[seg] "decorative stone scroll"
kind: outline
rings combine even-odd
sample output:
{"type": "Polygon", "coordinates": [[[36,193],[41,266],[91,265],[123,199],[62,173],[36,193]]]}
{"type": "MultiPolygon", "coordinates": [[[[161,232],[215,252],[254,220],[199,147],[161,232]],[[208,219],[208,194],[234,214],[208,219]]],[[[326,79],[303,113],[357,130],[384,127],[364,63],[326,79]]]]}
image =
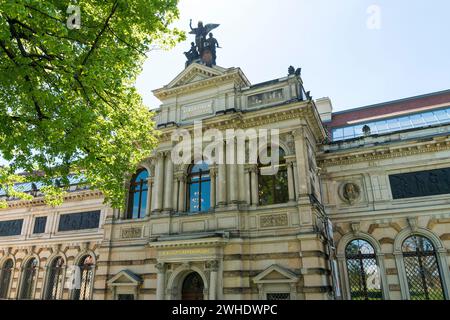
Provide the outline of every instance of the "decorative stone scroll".
{"type": "Polygon", "coordinates": [[[263,228],[272,227],[287,226],[288,224],[288,218],[287,214],[277,214],[275,215],[271,215],[261,216],[260,219],[260,226],[263,228]]]}
{"type": "Polygon", "coordinates": [[[135,227],[132,227],[128,228],[122,228],[121,231],[121,238],[124,239],[132,239],[141,238],[142,234],[142,228],[135,227]]]}

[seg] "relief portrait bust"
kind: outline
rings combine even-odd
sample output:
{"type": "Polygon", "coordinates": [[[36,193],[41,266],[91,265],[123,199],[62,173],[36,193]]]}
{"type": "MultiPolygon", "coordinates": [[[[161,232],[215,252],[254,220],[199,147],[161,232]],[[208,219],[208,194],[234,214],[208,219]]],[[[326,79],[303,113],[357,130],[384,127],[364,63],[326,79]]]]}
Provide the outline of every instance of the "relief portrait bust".
{"type": "Polygon", "coordinates": [[[341,185],[339,194],[342,200],[351,205],[358,201],[360,197],[361,193],[360,187],[355,183],[351,182],[346,182],[341,185]]]}

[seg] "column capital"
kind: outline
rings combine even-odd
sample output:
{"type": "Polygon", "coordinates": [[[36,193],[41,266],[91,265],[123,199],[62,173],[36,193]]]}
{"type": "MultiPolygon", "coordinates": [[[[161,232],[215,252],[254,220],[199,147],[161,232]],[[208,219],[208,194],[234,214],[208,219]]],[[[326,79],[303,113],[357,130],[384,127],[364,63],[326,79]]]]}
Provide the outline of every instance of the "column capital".
{"type": "Polygon", "coordinates": [[[304,125],[302,125],[300,126],[291,132],[292,136],[295,138],[302,138],[304,135],[305,128],[306,126],[304,125]]]}
{"type": "Polygon", "coordinates": [[[210,167],[210,176],[214,176],[215,177],[217,175],[218,171],[217,167],[210,167]]]}
{"type": "Polygon", "coordinates": [[[258,173],[258,165],[254,164],[252,166],[251,164],[248,168],[248,171],[252,173],[258,173]]]}
{"type": "Polygon", "coordinates": [[[175,174],[175,178],[180,181],[185,182],[186,182],[188,175],[187,173],[183,172],[178,172],[175,174]]]}
{"type": "Polygon", "coordinates": [[[219,267],[219,261],[217,260],[213,260],[206,262],[206,267],[212,271],[217,272],[219,267]]]}
{"type": "Polygon", "coordinates": [[[158,262],[155,266],[156,270],[157,268],[158,273],[162,273],[165,272],[166,267],[166,263],[162,262],[158,262]]]}

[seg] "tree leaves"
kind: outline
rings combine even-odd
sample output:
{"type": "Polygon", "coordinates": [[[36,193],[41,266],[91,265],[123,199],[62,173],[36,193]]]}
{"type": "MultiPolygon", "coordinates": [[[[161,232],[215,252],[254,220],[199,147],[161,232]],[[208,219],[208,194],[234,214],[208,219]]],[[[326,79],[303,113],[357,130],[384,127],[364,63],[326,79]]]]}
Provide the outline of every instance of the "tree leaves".
{"type": "MultiPolygon", "coordinates": [[[[157,142],[152,113],[144,105],[134,86],[147,52],[154,46],[169,48],[185,37],[184,32],[168,27],[178,17],[177,0],[143,0],[129,1],[119,0],[109,1],[81,0],[77,2],[81,10],[81,28],[70,30],[67,26],[67,3],[59,0],[16,0],[0,3],[0,154],[9,164],[2,174],[14,180],[16,172],[24,172],[16,182],[20,180],[45,182],[48,202],[58,206],[61,198],[52,186],[55,177],[62,177],[64,183],[70,173],[83,173],[89,185],[102,191],[107,201],[114,207],[122,207],[125,193],[124,178],[127,173],[134,171],[137,164],[150,154],[157,142]]],[[[5,180],[0,180],[0,188],[9,188],[5,180]]]]}

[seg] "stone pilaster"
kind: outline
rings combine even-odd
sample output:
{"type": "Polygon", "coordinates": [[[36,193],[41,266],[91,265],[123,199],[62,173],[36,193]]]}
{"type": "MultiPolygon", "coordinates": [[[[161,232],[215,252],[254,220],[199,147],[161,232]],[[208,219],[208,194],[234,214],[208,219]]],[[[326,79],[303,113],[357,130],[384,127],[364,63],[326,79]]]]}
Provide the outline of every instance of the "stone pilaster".
{"type": "Polygon", "coordinates": [[[165,180],[164,187],[164,204],[163,208],[165,212],[166,211],[169,212],[173,210],[173,187],[174,173],[174,169],[172,161],[170,157],[170,152],[165,153],[165,172],[164,177],[166,181],[165,180]]]}

